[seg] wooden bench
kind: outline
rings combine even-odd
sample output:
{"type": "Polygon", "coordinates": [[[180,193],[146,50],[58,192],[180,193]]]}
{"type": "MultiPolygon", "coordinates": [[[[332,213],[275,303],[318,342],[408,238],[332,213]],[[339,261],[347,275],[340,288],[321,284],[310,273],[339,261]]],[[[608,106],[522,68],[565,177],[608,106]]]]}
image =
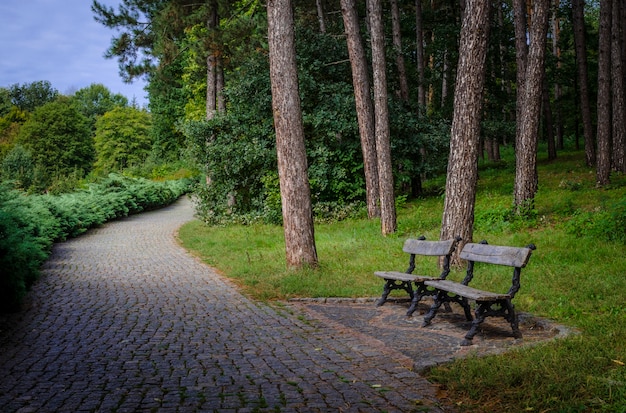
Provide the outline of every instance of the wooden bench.
{"type": "Polygon", "coordinates": [[[426,241],[424,235],[417,239],[407,239],[404,244],[403,251],[410,254],[408,269],[404,272],[390,271],[376,271],[375,275],[385,280],[382,297],[377,301],[377,306],[382,306],[387,300],[388,296],[392,290],[402,289],[408,293],[411,299],[411,304],[407,312],[407,316],[411,316],[416,309],[419,302],[424,296],[434,295],[436,290],[427,288],[424,282],[430,280],[445,279],[450,271],[450,258],[461,238],[442,241],[426,241]],[[415,268],[415,260],[417,255],[424,256],[436,256],[443,257],[443,265],[442,272],[437,276],[416,275],[412,274],[415,268]],[[415,290],[412,288],[415,283],[415,290]]]}
{"type": "Polygon", "coordinates": [[[460,304],[464,309],[467,320],[473,322],[461,345],[464,346],[470,345],[481,323],[489,316],[500,316],[505,318],[511,325],[514,337],[518,339],[522,337],[518,324],[517,316],[511,301],[519,290],[521,270],[528,262],[532,252],[536,247],[531,244],[524,248],[488,245],[485,240],[480,243],[469,243],[465,245],[459,255],[461,259],[467,260],[467,269],[465,279],[460,283],[445,279],[433,280],[426,280],[423,284],[436,290],[434,303],[424,318],[423,327],[429,325],[442,304],[453,302],[460,304]],[[481,290],[467,286],[474,276],[474,262],[479,262],[513,267],[512,283],[508,292],[504,294],[481,290]],[[472,317],[469,304],[470,299],[476,303],[474,320],[472,317]]]}

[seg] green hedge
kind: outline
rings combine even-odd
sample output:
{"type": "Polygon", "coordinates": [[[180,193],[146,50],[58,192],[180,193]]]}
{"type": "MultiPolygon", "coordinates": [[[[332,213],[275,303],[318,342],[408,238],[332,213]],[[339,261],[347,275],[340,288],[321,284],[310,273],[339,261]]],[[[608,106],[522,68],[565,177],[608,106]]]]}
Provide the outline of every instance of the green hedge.
{"type": "Polygon", "coordinates": [[[144,179],[133,179],[114,174],[101,181],[77,192],[59,195],[26,195],[22,192],[14,190],[7,184],[0,184],[0,312],[14,311],[18,309],[28,289],[38,277],[40,266],[48,257],[54,242],[77,236],[92,228],[111,220],[132,214],[168,205],[190,190],[193,183],[189,178],[175,181],[156,182],[144,179]]]}

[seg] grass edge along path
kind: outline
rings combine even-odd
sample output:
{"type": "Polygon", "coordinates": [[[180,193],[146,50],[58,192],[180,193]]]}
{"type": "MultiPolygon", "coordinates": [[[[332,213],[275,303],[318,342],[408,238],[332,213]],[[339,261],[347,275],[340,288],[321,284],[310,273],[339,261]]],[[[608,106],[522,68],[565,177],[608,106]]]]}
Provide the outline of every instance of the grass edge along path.
{"type": "MultiPolygon", "coordinates": [[[[517,310],[548,318],[579,329],[582,334],[536,346],[514,350],[502,355],[483,357],[470,357],[433,369],[427,373],[428,378],[441,384],[461,412],[626,412],[626,247],[623,242],[605,240],[586,222],[596,216],[602,216],[605,206],[625,199],[626,185],[617,184],[607,189],[594,189],[594,172],[586,167],[580,153],[564,154],[556,163],[539,162],[540,188],[536,198],[536,216],[529,220],[519,221],[509,215],[514,171],[509,167],[481,168],[476,205],[475,241],[485,239],[494,244],[523,246],[531,242],[538,246],[522,276],[522,287],[515,300],[517,310]]],[[[372,271],[383,269],[405,269],[407,257],[400,250],[404,239],[424,234],[429,239],[438,239],[443,200],[440,194],[406,203],[398,211],[399,233],[386,238],[381,236],[378,221],[351,220],[330,224],[316,224],[316,241],[320,263],[319,270],[288,271],[285,267],[282,228],[268,225],[209,227],[198,221],[189,222],[178,232],[182,244],[204,261],[240,285],[244,293],[261,300],[287,299],[293,297],[368,297],[380,295],[381,286],[372,271]]],[[[491,277],[487,276],[475,280],[478,288],[506,290],[509,280],[504,277],[491,277]]],[[[442,181],[432,180],[430,190],[442,186],[442,181]]],[[[456,271],[450,276],[462,278],[462,271],[456,271]]],[[[432,267],[432,263],[425,262],[423,268],[432,267]]]]}

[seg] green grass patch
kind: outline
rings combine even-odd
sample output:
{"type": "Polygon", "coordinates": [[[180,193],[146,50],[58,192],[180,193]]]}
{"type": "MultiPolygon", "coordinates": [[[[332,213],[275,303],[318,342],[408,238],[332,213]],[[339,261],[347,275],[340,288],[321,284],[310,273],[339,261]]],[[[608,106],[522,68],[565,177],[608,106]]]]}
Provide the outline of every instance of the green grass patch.
{"type": "MultiPolygon", "coordinates": [[[[515,350],[506,354],[481,358],[470,357],[430,370],[427,377],[444,385],[450,399],[463,411],[472,412],[626,412],[626,227],[626,179],[619,174],[613,177],[611,186],[599,190],[595,186],[595,172],[584,165],[584,154],[563,152],[555,162],[539,161],[539,191],[536,196],[534,213],[526,220],[511,214],[515,162],[508,159],[503,164],[481,165],[476,204],[474,242],[485,238],[489,243],[514,246],[538,245],[528,266],[522,273],[522,287],[515,300],[517,310],[549,318],[580,330],[582,334],[534,347],[515,350]]],[[[446,182],[439,178],[425,184],[429,197],[406,202],[398,211],[398,233],[385,238],[380,235],[380,222],[357,219],[315,225],[320,269],[295,271],[286,269],[282,228],[264,225],[208,227],[197,221],[181,227],[180,236],[184,246],[198,254],[207,263],[234,280],[252,297],[263,300],[284,299],[294,297],[369,297],[381,294],[382,284],[372,272],[383,269],[405,269],[408,257],[401,250],[404,239],[424,234],[429,239],[438,239],[443,205],[442,189],[446,182]]],[[[495,268],[483,267],[473,283],[475,287],[506,291],[511,281],[495,268]]],[[[418,272],[432,273],[436,263],[419,261],[418,272]]],[[[457,280],[463,275],[460,270],[450,275],[457,280]]]]}

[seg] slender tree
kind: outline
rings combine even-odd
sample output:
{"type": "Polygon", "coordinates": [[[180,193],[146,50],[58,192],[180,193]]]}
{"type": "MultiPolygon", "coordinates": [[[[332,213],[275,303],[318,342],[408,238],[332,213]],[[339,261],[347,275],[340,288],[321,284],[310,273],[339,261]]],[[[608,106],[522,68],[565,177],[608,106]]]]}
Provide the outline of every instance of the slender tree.
{"type": "Polygon", "coordinates": [[[613,169],[620,172],[626,172],[626,162],[625,158],[626,152],[626,128],[625,121],[626,111],[624,95],[624,78],[622,62],[622,27],[623,23],[622,14],[622,1],[618,0],[613,0],[612,6],[611,51],[611,80],[612,114],[613,162],[613,169]]]}
{"type": "Polygon", "coordinates": [[[574,35],[575,51],[581,113],[582,117],[586,159],[587,166],[591,166],[595,164],[596,160],[591,112],[589,86],[586,38],[584,16],[584,0],[572,0],[572,12],[574,35]]]}
{"type": "Polygon", "coordinates": [[[490,0],[468,0],[462,24],[460,38],[459,58],[454,99],[454,114],[451,131],[450,152],[447,173],[445,198],[441,232],[441,239],[449,239],[460,235],[463,244],[472,241],[476,190],[480,125],[486,69],[486,61],[489,27],[490,0]]]}
{"type": "Polygon", "coordinates": [[[374,114],[368,70],[368,65],[362,38],[359,29],[359,21],[355,0],[341,0],[341,6],[348,49],[351,65],[357,117],[363,156],[366,191],[366,201],[369,218],[380,217],[380,199],[374,119],[374,114]]]}
{"type": "Polygon", "coordinates": [[[542,89],[545,72],[544,66],[549,10],[549,0],[535,0],[533,7],[532,21],[530,35],[530,44],[523,91],[521,116],[518,120],[518,133],[516,137],[516,167],[514,203],[517,213],[527,213],[534,205],[534,197],[538,188],[537,175],[537,154],[539,123],[541,109],[542,89]]]}
{"type": "Polygon", "coordinates": [[[424,48],[424,35],[423,30],[422,7],[422,0],[415,0],[415,15],[416,37],[416,66],[418,77],[418,105],[420,112],[425,110],[426,104],[425,73],[424,48]]]}
{"type": "Polygon", "coordinates": [[[597,185],[602,186],[607,185],[610,179],[611,165],[611,100],[610,96],[611,62],[611,19],[612,1],[608,0],[600,2],[600,14],[598,64],[598,92],[597,105],[598,121],[597,128],[597,141],[598,151],[597,156],[596,175],[597,185]]]}
{"type": "Polygon", "coordinates": [[[209,49],[207,57],[207,71],[206,94],[206,119],[213,119],[217,111],[218,89],[218,68],[222,66],[218,64],[219,54],[219,49],[216,44],[218,25],[219,19],[218,17],[217,0],[209,0],[208,4],[209,8],[209,16],[207,24],[209,31],[210,40],[209,43],[209,49]]]}
{"type": "Polygon", "coordinates": [[[381,218],[381,231],[384,236],[395,232],[397,228],[391,155],[387,84],[386,71],[384,28],[382,18],[382,0],[367,0],[369,15],[371,35],[374,99],[375,127],[378,171],[379,176],[381,218]]]}
{"type": "Polygon", "coordinates": [[[307,171],[307,161],[304,140],[304,132],[298,86],[293,7],[291,0],[267,0],[268,38],[272,103],[276,141],[285,242],[287,267],[300,268],[306,266],[315,267],[319,264],[315,245],[313,217],[307,171]]]}
{"type": "Polygon", "coordinates": [[[392,20],[392,31],[393,47],[398,75],[399,85],[399,93],[400,99],[407,104],[409,100],[409,88],[405,62],[404,59],[402,47],[402,41],[400,19],[400,13],[397,0],[390,0],[392,20]]]}

